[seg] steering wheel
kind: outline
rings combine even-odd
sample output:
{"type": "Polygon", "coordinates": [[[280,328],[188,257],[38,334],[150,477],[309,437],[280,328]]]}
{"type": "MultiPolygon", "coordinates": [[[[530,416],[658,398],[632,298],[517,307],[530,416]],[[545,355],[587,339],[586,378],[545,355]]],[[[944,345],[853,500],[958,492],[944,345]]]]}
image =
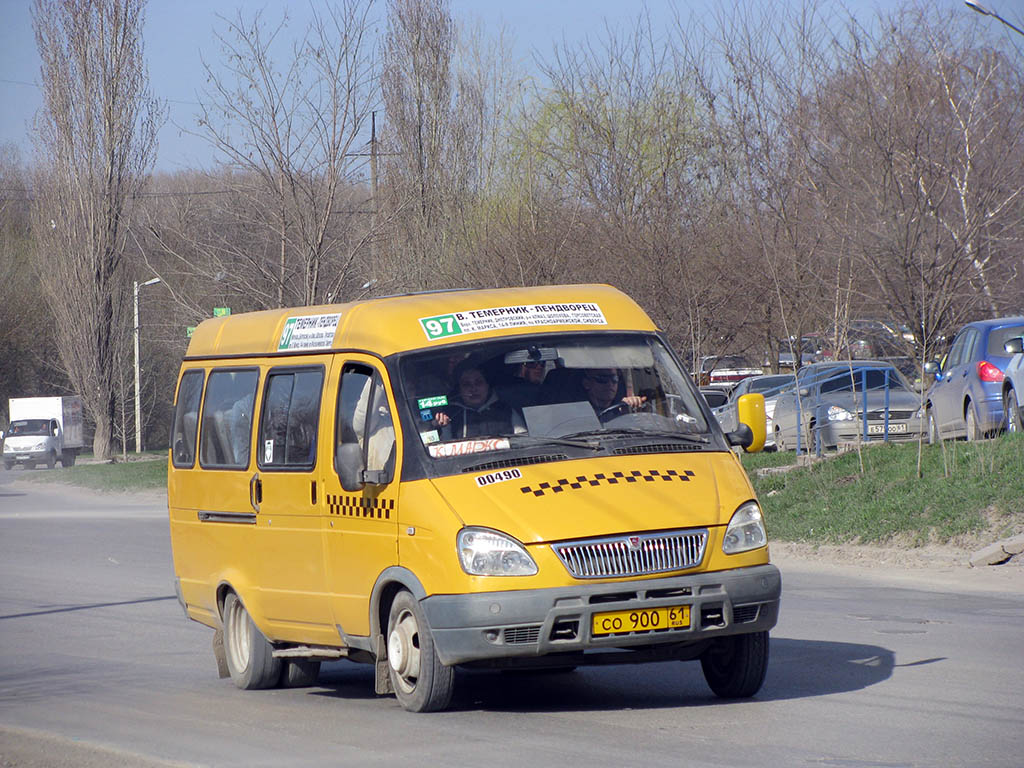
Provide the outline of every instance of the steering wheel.
{"type": "Polygon", "coordinates": [[[646,400],[638,406],[634,407],[623,401],[620,401],[602,410],[598,414],[599,420],[603,421],[606,417],[609,418],[617,412],[621,412],[621,415],[632,413],[645,411],[653,413],[653,402],[650,400],[646,400]]]}

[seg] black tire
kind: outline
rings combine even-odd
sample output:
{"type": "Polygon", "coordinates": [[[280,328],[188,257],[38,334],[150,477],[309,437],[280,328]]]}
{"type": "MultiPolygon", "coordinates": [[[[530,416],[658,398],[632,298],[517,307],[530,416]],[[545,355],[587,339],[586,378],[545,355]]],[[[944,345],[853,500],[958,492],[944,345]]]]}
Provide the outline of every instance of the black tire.
{"type": "Polygon", "coordinates": [[[976,411],[973,402],[968,401],[965,411],[965,421],[966,439],[971,442],[981,440],[985,436],[981,430],[976,411]]]}
{"type": "Polygon", "coordinates": [[[932,408],[927,408],[927,431],[929,444],[934,445],[940,444],[941,436],[939,432],[938,425],[932,408]]]}
{"type": "Polygon", "coordinates": [[[1017,405],[1015,391],[1011,388],[1004,393],[1004,414],[1006,422],[1006,430],[1009,432],[1020,433],[1024,433],[1024,414],[1017,405]]]}
{"type": "Polygon", "coordinates": [[[413,712],[427,712],[444,710],[450,704],[454,686],[454,668],[443,665],[437,656],[432,636],[419,603],[409,592],[403,590],[396,595],[389,611],[387,634],[388,667],[391,682],[398,700],[404,709],[413,712]]]}
{"type": "Polygon", "coordinates": [[[47,455],[46,463],[47,469],[53,470],[55,467],[57,459],[56,458],[56,451],[52,451],[47,455]]]}
{"type": "Polygon", "coordinates": [[[766,674],[769,657],[769,635],[767,631],[719,638],[701,657],[701,665],[706,681],[713,692],[721,698],[745,698],[755,695],[762,685],[766,674]]]}
{"type": "Polygon", "coordinates": [[[224,622],[224,650],[230,676],[237,687],[246,690],[269,688],[275,686],[281,678],[281,661],[272,656],[273,648],[256,626],[236,594],[230,592],[225,600],[223,614],[224,622]]]}
{"type": "Polygon", "coordinates": [[[73,467],[75,463],[76,458],[76,454],[74,450],[66,451],[68,450],[62,452],[61,463],[64,468],[73,467]]]}
{"type": "Polygon", "coordinates": [[[15,463],[16,462],[10,461],[5,461],[4,463],[5,469],[9,471],[14,469],[15,463]]]}
{"type": "Polygon", "coordinates": [[[308,687],[315,684],[318,678],[320,669],[320,662],[300,659],[285,659],[282,664],[280,683],[281,687],[292,688],[308,687]]]}

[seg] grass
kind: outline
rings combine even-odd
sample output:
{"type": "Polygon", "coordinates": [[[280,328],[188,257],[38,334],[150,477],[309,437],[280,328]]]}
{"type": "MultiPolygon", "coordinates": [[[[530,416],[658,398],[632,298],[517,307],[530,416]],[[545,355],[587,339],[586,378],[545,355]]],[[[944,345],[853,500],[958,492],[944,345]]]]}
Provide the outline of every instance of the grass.
{"type": "Polygon", "coordinates": [[[150,452],[140,459],[127,462],[107,463],[79,463],[72,467],[26,472],[21,477],[37,482],[54,482],[70,484],[96,490],[124,492],[166,489],[167,479],[167,463],[166,452],[150,452]]]}
{"type": "Polygon", "coordinates": [[[972,443],[950,441],[938,446],[923,446],[921,479],[917,477],[917,444],[874,445],[863,450],[864,472],[855,451],[782,473],[760,475],[755,471],[764,467],[794,462],[793,453],[743,457],[763,507],[771,538],[814,543],[884,543],[897,541],[913,545],[944,543],[989,531],[999,537],[1024,530],[1024,435],[1005,435],[994,440],[972,443]]]}

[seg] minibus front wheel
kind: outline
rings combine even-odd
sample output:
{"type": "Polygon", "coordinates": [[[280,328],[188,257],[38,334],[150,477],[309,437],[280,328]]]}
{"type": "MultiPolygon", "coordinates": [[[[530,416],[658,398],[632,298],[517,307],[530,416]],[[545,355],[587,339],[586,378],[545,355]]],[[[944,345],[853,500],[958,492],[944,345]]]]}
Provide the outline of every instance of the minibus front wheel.
{"type": "Polygon", "coordinates": [[[224,647],[228,670],[233,681],[238,688],[246,690],[267,688],[276,686],[281,678],[281,661],[273,656],[273,648],[254,623],[241,601],[233,591],[225,597],[223,613],[224,633],[224,647]]]}
{"type": "Polygon", "coordinates": [[[454,685],[454,668],[443,665],[437,655],[432,636],[419,603],[410,592],[403,590],[396,594],[389,612],[387,635],[387,653],[389,674],[397,699],[404,709],[414,712],[440,711],[446,708],[450,702],[454,685]]]}
{"type": "Polygon", "coordinates": [[[769,632],[763,631],[754,633],[727,636],[716,639],[709,649],[701,656],[702,669],[707,683],[716,695],[723,698],[746,698],[754,695],[760,689],[765,677],[769,655],[769,632]]]}

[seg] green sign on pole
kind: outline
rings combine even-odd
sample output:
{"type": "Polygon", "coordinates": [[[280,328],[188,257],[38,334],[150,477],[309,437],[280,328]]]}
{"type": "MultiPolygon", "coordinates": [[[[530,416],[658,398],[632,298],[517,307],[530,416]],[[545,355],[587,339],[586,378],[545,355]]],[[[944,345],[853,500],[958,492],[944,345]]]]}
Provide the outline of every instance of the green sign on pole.
{"type": "Polygon", "coordinates": [[[186,338],[191,338],[196,328],[195,326],[188,326],[186,329],[186,338]]]}
{"type": "Polygon", "coordinates": [[[223,317],[231,315],[231,309],[228,307],[215,307],[213,311],[213,317],[223,317]]]}

